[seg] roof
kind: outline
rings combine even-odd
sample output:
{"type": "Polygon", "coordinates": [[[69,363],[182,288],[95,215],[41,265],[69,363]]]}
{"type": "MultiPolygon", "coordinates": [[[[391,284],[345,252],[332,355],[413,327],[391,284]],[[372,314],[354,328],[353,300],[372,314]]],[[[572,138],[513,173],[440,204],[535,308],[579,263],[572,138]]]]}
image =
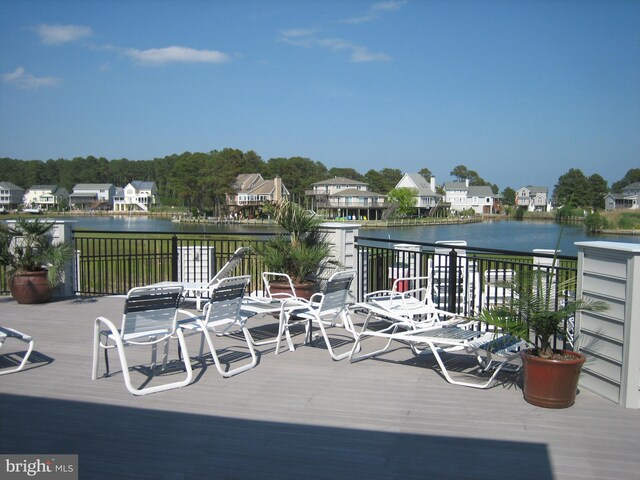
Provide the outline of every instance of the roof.
{"type": "Polygon", "coordinates": [[[76,190],[84,190],[103,189],[107,189],[111,188],[114,184],[101,183],[98,183],[94,184],[76,184],[73,189],[76,190]]]}
{"type": "Polygon", "coordinates": [[[527,186],[519,188],[521,189],[526,188],[531,193],[548,193],[548,187],[540,186],[533,186],[529,185],[527,186]]]}
{"type": "MultiPolygon", "coordinates": [[[[243,194],[263,195],[272,194],[275,190],[275,179],[269,180],[264,180],[260,183],[247,190],[240,192],[243,194]]],[[[288,192],[284,184],[281,184],[284,191],[288,194],[288,192]]]]}
{"type": "Polygon", "coordinates": [[[367,186],[368,184],[365,182],[350,179],[343,177],[333,177],[335,178],[325,180],[318,182],[313,183],[312,186],[315,185],[363,185],[367,186]]]}
{"type": "Polygon", "coordinates": [[[490,186],[469,186],[467,194],[470,197],[495,197],[493,191],[490,186]]]}
{"type": "Polygon", "coordinates": [[[626,190],[636,190],[640,189],[640,182],[636,182],[632,183],[623,187],[623,191],[626,190]]]}
{"type": "Polygon", "coordinates": [[[244,190],[249,189],[253,186],[258,182],[263,182],[264,180],[259,173],[252,173],[248,174],[240,174],[236,177],[235,188],[240,191],[244,190]]]}
{"type": "Polygon", "coordinates": [[[20,190],[24,191],[24,189],[10,182],[5,182],[0,182],[0,187],[1,187],[8,190],[20,190]]]}
{"type": "Polygon", "coordinates": [[[465,182],[459,182],[455,181],[453,182],[445,182],[444,186],[445,190],[468,190],[469,187],[467,186],[465,182]]]}
{"type": "Polygon", "coordinates": [[[144,190],[151,189],[155,187],[155,182],[149,181],[133,181],[131,182],[130,182],[132,186],[138,190],[144,190]]]}
{"type": "Polygon", "coordinates": [[[430,182],[422,175],[418,173],[405,173],[405,176],[411,179],[412,183],[414,184],[418,191],[418,196],[436,196],[437,194],[432,190],[430,182]]]}
{"type": "Polygon", "coordinates": [[[386,197],[385,195],[369,191],[366,191],[353,188],[347,188],[331,194],[332,197],[345,196],[371,197],[386,197]]]}

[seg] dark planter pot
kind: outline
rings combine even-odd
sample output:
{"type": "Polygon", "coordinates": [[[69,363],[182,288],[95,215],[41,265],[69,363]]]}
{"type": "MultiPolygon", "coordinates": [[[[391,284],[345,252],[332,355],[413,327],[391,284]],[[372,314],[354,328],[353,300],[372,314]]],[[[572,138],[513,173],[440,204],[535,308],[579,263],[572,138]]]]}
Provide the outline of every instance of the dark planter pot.
{"type": "Polygon", "coordinates": [[[582,353],[567,351],[562,352],[570,359],[560,360],[541,358],[523,351],[521,355],[524,373],[524,397],[527,402],[534,405],[547,408],[567,408],[574,404],[576,396],[580,372],[586,358],[582,353]]]}
{"type": "Polygon", "coordinates": [[[35,304],[47,302],[51,297],[52,293],[52,289],[49,285],[47,279],[47,271],[37,271],[17,274],[12,277],[9,283],[10,292],[13,298],[20,304],[35,304]]]}

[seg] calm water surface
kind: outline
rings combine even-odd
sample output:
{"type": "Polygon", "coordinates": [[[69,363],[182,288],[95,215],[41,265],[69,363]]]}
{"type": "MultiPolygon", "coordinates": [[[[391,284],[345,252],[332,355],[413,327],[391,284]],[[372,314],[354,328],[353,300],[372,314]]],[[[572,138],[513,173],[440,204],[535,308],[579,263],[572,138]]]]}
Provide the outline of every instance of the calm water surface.
{"type": "MultiPolygon", "coordinates": [[[[535,248],[554,249],[562,226],[552,222],[505,221],[501,220],[470,224],[379,229],[360,229],[359,236],[371,237],[399,242],[415,241],[429,243],[445,240],[466,240],[469,246],[531,252],[535,248]]],[[[167,219],[159,219],[144,217],[115,216],[117,217],[77,217],[69,218],[76,222],[76,228],[111,231],[156,232],[224,232],[234,233],[261,232],[270,233],[275,230],[270,226],[222,225],[174,223],[167,219]]],[[[573,243],[584,241],[598,241],[603,240],[630,243],[640,243],[640,237],[620,235],[588,235],[581,226],[565,225],[562,236],[560,247],[563,255],[577,255],[577,248],[573,243]]]]}

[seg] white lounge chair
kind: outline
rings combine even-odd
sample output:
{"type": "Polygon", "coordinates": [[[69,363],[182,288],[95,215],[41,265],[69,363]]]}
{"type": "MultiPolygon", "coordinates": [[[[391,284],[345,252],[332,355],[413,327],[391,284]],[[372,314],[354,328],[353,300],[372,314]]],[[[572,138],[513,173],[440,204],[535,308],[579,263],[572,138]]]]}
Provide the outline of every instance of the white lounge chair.
{"type": "Polygon", "coordinates": [[[112,321],[104,317],[98,317],[94,324],[94,342],[92,380],[97,379],[99,352],[101,348],[105,350],[105,358],[106,376],[109,372],[108,350],[116,348],[118,353],[127,390],[135,395],[143,395],[185,386],[192,381],[192,370],[182,330],[178,328],[177,317],[179,312],[192,317],[191,313],[177,309],[183,291],[181,286],[149,286],[131,289],[126,296],[121,328],[119,330],[112,321]],[[165,371],[167,363],[169,340],[177,337],[184,359],[184,367],[187,374],[184,380],[150,387],[136,388],[131,384],[130,367],[125,351],[126,346],[152,346],[151,370],[152,375],[156,368],[157,346],[161,343],[165,344],[162,364],[165,371]]]}
{"type": "Polygon", "coordinates": [[[305,344],[311,340],[311,329],[314,324],[319,327],[330,355],[335,360],[343,359],[350,355],[350,351],[339,354],[335,352],[327,333],[327,327],[341,327],[353,337],[355,332],[348,308],[349,308],[347,301],[351,284],[356,274],[356,270],[345,270],[333,274],[327,282],[322,292],[313,295],[309,301],[302,299],[287,299],[282,302],[280,317],[280,323],[276,348],[276,354],[279,353],[282,336],[285,336],[290,352],[295,350],[290,333],[290,326],[297,324],[305,324],[305,344]]]}
{"type": "MultiPolygon", "coordinates": [[[[369,311],[361,330],[357,335],[349,359],[354,362],[380,355],[388,351],[394,341],[410,346],[414,354],[429,353],[433,354],[446,380],[452,384],[478,388],[486,388],[491,385],[499,372],[515,358],[519,355],[519,351],[528,344],[514,337],[494,332],[484,332],[474,329],[479,323],[463,317],[454,317],[417,328],[415,324],[407,320],[407,318],[372,304],[365,306],[369,311]],[[479,363],[479,369],[483,372],[493,371],[491,377],[483,383],[462,381],[451,377],[439,352],[457,352],[474,355],[479,363]],[[362,347],[362,342],[368,338],[382,339],[385,343],[384,347],[371,352],[358,354],[362,347]],[[369,327],[372,318],[383,319],[391,324],[378,330],[369,327]]],[[[364,305],[358,303],[358,308],[364,305]]]]}
{"type": "Polygon", "coordinates": [[[217,370],[224,377],[230,377],[254,367],[257,363],[257,358],[252,343],[252,339],[245,325],[246,319],[241,313],[242,301],[247,287],[250,281],[250,276],[227,277],[221,280],[212,288],[210,300],[205,304],[202,316],[193,318],[180,323],[181,328],[188,334],[198,333],[202,335],[202,340],[200,350],[200,358],[203,358],[204,341],[206,340],[217,370]],[[250,362],[236,368],[228,370],[223,369],[216,349],[214,344],[213,337],[238,332],[239,330],[243,333],[251,358],[250,362]]]}
{"type": "Polygon", "coordinates": [[[14,329],[0,326],[0,346],[1,348],[7,339],[14,339],[28,344],[27,351],[23,354],[21,359],[16,361],[13,357],[17,354],[10,354],[4,355],[8,360],[19,364],[15,367],[7,367],[0,370],[0,375],[12,373],[22,370],[25,366],[34,347],[34,342],[31,336],[25,334],[14,329]]]}
{"type": "Polygon", "coordinates": [[[185,299],[195,299],[197,310],[202,310],[202,300],[210,298],[210,293],[215,286],[223,279],[232,276],[232,275],[250,249],[247,247],[241,247],[236,250],[223,267],[219,269],[217,273],[207,282],[181,282],[184,289],[185,299]]]}
{"type": "Polygon", "coordinates": [[[394,280],[391,290],[382,290],[371,292],[365,295],[363,303],[358,303],[355,307],[364,308],[370,314],[376,314],[375,310],[369,309],[369,306],[374,306],[384,311],[381,319],[385,319],[387,313],[391,313],[393,317],[402,317],[408,328],[412,329],[425,327],[444,320],[449,320],[458,316],[454,314],[437,308],[431,297],[431,282],[429,276],[403,277],[394,280]]]}

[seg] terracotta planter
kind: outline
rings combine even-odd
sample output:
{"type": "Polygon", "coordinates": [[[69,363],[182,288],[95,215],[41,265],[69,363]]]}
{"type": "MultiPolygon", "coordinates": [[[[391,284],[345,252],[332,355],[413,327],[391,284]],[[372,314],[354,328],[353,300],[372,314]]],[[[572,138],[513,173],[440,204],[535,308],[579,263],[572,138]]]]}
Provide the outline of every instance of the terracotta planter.
{"type": "Polygon", "coordinates": [[[562,352],[570,359],[562,360],[546,359],[531,355],[526,351],[522,351],[521,355],[523,363],[524,377],[524,397],[527,402],[537,406],[548,408],[567,408],[574,404],[577,391],[578,381],[582,366],[587,358],[579,352],[566,351],[562,352]]]}
{"type": "MultiPolygon", "coordinates": [[[[295,292],[297,297],[303,298],[308,300],[313,294],[318,292],[318,285],[315,283],[305,283],[301,284],[294,284],[295,292]]],[[[273,282],[270,284],[270,288],[272,295],[280,293],[286,293],[290,295],[291,291],[287,283],[281,283],[273,282]]]]}
{"type": "Polygon", "coordinates": [[[34,304],[47,302],[51,298],[52,290],[47,281],[47,271],[32,272],[17,274],[13,276],[9,283],[10,292],[13,298],[20,304],[34,304]]]}

